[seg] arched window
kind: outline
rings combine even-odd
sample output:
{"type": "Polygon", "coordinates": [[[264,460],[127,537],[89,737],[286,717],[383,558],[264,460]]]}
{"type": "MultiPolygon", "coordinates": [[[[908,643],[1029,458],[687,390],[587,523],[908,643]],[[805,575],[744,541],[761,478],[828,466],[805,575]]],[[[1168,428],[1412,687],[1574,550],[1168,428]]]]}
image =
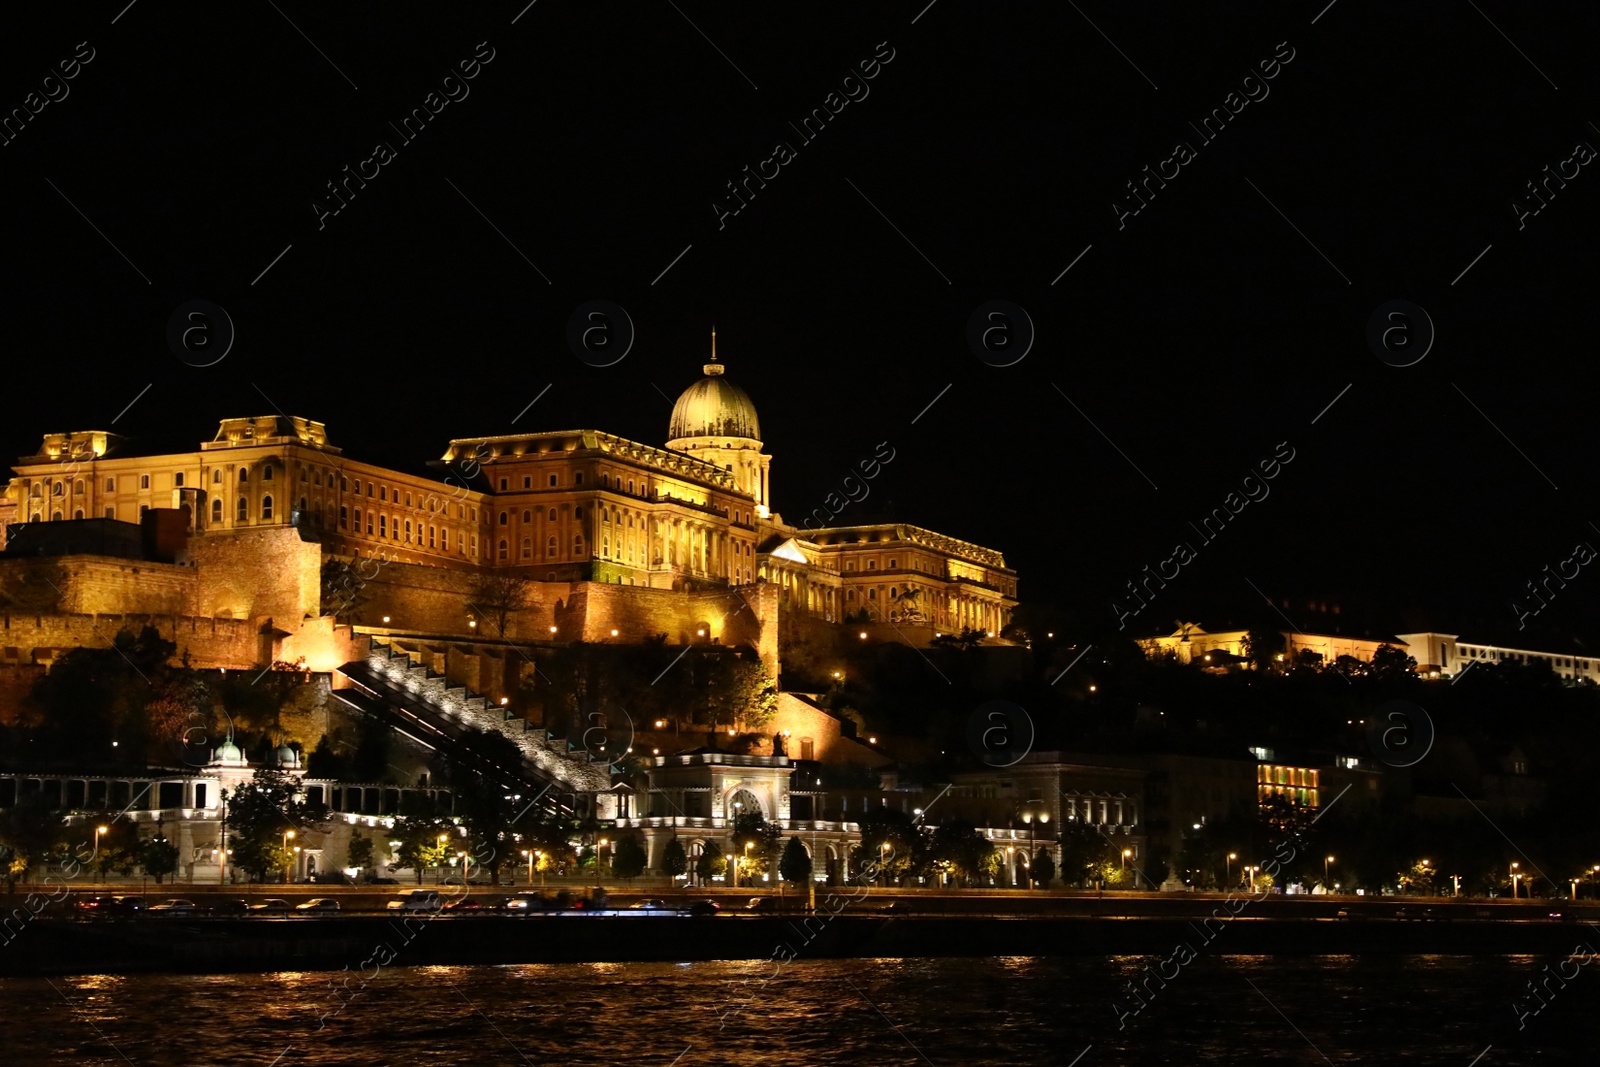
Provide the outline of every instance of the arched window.
{"type": "Polygon", "coordinates": [[[609,557],[610,551],[610,546],[609,535],[602,536],[602,557],[609,557]]]}
{"type": "Polygon", "coordinates": [[[115,506],[107,506],[105,510],[104,518],[115,520],[115,506]]]}
{"type": "Polygon", "coordinates": [[[378,521],[379,524],[378,533],[380,537],[388,537],[387,515],[380,515],[378,521]]]}
{"type": "Polygon", "coordinates": [[[82,509],[76,509],[74,513],[74,520],[80,520],[84,518],[84,513],[82,509]]]}
{"type": "Polygon", "coordinates": [[[602,488],[609,488],[609,473],[602,473],[602,488]]]}
{"type": "Polygon", "coordinates": [[[238,473],[238,480],[240,483],[244,483],[248,481],[248,472],[247,468],[241,467],[238,473]]]}
{"type": "Polygon", "coordinates": [[[211,507],[211,520],[216,523],[220,523],[223,519],[222,502],[220,499],[213,499],[211,507]]]}
{"type": "Polygon", "coordinates": [[[583,519],[583,510],[582,506],[576,506],[574,509],[574,519],[583,519]]]}
{"type": "Polygon", "coordinates": [[[521,558],[526,559],[532,558],[532,538],[524,536],[521,541],[521,558]]]}
{"type": "Polygon", "coordinates": [[[525,509],[522,513],[522,522],[526,524],[531,522],[531,510],[525,509]]]}
{"type": "MultiPolygon", "coordinates": [[[[221,484],[223,480],[223,473],[220,467],[213,470],[213,484],[221,484]]],[[[108,484],[108,490],[110,487],[108,484]]]]}
{"type": "Polygon", "coordinates": [[[262,481],[268,481],[273,479],[273,468],[269,463],[264,466],[262,474],[262,481]]]}
{"type": "Polygon", "coordinates": [[[63,495],[64,491],[64,483],[56,482],[52,487],[52,495],[58,497],[63,495]]]}
{"type": "Polygon", "coordinates": [[[78,480],[74,480],[73,489],[74,494],[81,495],[84,491],[84,485],[82,479],[78,480]]]}
{"type": "Polygon", "coordinates": [[[379,487],[379,498],[382,502],[387,500],[387,487],[379,487]]]}
{"type": "Polygon", "coordinates": [[[273,498],[269,495],[262,497],[262,518],[264,521],[273,519],[273,498]]]}
{"type": "Polygon", "coordinates": [[[42,516],[38,513],[33,513],[31,517],[31,522],[38,522],[42,521],[42,516]]]}
{"type": "Polygon", "coordinates": [[[449,532],[447,527],[441,530],[441,539],[440,546],[442,551],[448,551],[449,547],[449,532]]]}
{"type": "Polygon", "coordinates": [[[236,521],[243,522],[248,520],[248,500],[244,497],[240,497],[237,502],[236,509],[236,521]]]}
{"type": "Polygon", "coordinates": [[[347,506],[341,505],[339,508],[339,525],[341,529],[347,528],[348,524],[348,510],[347,506]]]}
{"type": "Polygon", "coordinates": [[[41,488],[41,484],[36,482],[31,487],[30,496],[36,498],[40,497],[42,495],[41,488]]]}
{"type": "Polygon", "coordinates": [[[868,600],[876,600],[877,598],[876,594],[878,589],[872,588],[868,590],[868,600]]]}
{"type": "Polygon", "coordinates": [[[633,479],[629,479],[628,484],[628,492],[631,494],[635,492],[635,484],[633,479]]]}
{"type": "Polygon", "coordinates": [[[497,559],[504,562],[508,557],[508,541],[503,538],[498,541],[498,548],[497,559]]]}
{"type": "Polygon", "coordinates": [[[436,548],[436,527],[430,525],[428,528],[428,548],[436,548]]]}
{"type": "MultiPolygon", "coordinates": [[[[309,480],[308,475],[308,470],[303,466],[300,471],[301,476],[300,480],[303,482],[307,482],[309,480]]],[[[317,484],[320,484],[320,476],[317,484]]]]}
{"type": "Polygon", "coordinates": [[[508,525],[508,512],[504,511],[500,511],[498,521],[500,526],[504,526],[508,525]]]}
{"type": "Polygon", "coordinates": [[[150,476],[146,474],[140,476],[140,488],[146,490],[150,488],[150,476]]]}
{"type": "Polygon", "coordinates": [[[557,553],[557,541],[556,537],[552,535],[547,539],[547,557],[554,558],[557,553]]]}
{"type": "Polygon", "coordinates": [[[582,485],[584,476],[582,472],[576,472],[574,475],[574,479],[573,483],[575,486],[582,485]]]}
{"type": "Polygon", "coordinates": [[[404,539],[408,544],[411,540],[412,534],[412,524],[409,519],[404,521],[404,539]]]}
{"type": "Polygon", "coordinates": [[[556,509],[552,507],[548,509],[547,520],[550,521],[556,521],[557,517],[556,509]]]}
{"type": "Polygon", "coordinates": [[[347,478],[341,475],[339,478],[339,487],[342,492],[349,490],[349,482],[347,478]]]}
{"type": "Polygon", "coordinates": [[[367,516],[365,530],[366,534],[371,535],[373,534],[373,519],[374,513],[369,509],[367,516]]]}
{"type": "Polygon", "coordinates": [[[573,555],[582,557],[583,549],[583,538],[582,534],[575,534],[573,541],[573,555]]]}

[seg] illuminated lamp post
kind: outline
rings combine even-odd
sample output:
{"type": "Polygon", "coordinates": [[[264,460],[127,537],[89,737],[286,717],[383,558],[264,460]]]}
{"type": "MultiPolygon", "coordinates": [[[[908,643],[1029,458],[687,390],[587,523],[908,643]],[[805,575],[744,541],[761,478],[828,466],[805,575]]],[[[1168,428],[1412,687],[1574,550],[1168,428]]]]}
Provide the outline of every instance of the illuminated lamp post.
{"type": "Polygon", "coordinates": [[[1225,882],[1231,882],[1231,862],[1237,858],[1237,853],[1233,852],[1228,852],[1225,863],[1225,882]]]}

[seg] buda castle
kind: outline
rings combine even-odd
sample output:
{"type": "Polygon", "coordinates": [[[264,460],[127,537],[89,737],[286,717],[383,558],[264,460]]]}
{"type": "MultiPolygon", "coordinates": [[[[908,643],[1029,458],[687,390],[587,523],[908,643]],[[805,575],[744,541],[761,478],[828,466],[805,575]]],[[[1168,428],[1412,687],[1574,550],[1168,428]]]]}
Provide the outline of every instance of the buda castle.
{"type": "Polygon", "coordinates": [[[532,580],[540,627],[509,625],[503,637],[629,641],[666,631],[671,641],[765,644],[763,659],[776,652],[775,637],[754,638],[775,616],[851,625],[850,636],[924,645],[939,633],[975,629],[998,636],[1016,602],[1016,576],[997,551],[905,523],[803,528],[788,524],[772,507],[771,465],[754,405],[716,358],[714,335],[711,361],[676,401],[662,448],[589,428],[456,439],[419,476],[347,458],[318,421],[279,415],[224,419],[215,437],[190,453],[130,456],[127,440],[103,431],[49,434],[35,455],[21,457],[0,501],[0,569],[22,556],[59,556],[69,575],[60,612],[92,615],[144,613],[267,623],[287,638],[321,615],[319,570],[327,559],[354,561],[371,588],[355,619],[360,630],[383,624],[414,632],[482,636],[461,593],[474,574],[504,570],[532,580]]]}

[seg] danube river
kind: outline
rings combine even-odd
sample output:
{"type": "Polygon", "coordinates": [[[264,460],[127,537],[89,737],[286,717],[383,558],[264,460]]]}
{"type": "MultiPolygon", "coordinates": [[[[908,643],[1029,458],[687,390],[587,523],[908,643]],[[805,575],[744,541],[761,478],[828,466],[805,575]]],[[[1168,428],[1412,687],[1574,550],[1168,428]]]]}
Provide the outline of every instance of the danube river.
{"type": "Polygon", "coordinates": [[[505,1064],[816,1065],[1151,1065],[1196,1063],[1382,1065],[1468,1065],[1594,1063],[1600,980],[1580,959],[1532,957],[1287,957],[1203,955],[1156,976],[1157,957],[795,960],[785,965],[725,962],[384,968],[353,997],[338,996],[325,973],[87,976],[0,979],[6,1062],[18,1064],[349,1065],[505,1064]],[[1144,977],[1143,1008],[1126,990],[1126,982],[1144,977]],[[1532,998],[1526,983],[1543,978],[1542,1000],[1532,998]]]}

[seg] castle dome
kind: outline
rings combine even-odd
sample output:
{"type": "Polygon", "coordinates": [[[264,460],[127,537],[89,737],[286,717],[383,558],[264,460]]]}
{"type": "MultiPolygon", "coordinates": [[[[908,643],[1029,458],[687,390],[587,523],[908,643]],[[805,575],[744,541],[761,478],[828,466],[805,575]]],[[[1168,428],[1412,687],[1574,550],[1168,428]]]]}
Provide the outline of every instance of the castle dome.
{"type": "Polygon", "coordinates": [[[680,395],[673,408],[668,435],[669,441],[692,438],[725,437],[760,440],[759,424],[754,406],[748,394],[725,377],[723,365],[716,361],[714,331],[712,362],[703,365],[704,377],[694,383],[680,395]]]}

